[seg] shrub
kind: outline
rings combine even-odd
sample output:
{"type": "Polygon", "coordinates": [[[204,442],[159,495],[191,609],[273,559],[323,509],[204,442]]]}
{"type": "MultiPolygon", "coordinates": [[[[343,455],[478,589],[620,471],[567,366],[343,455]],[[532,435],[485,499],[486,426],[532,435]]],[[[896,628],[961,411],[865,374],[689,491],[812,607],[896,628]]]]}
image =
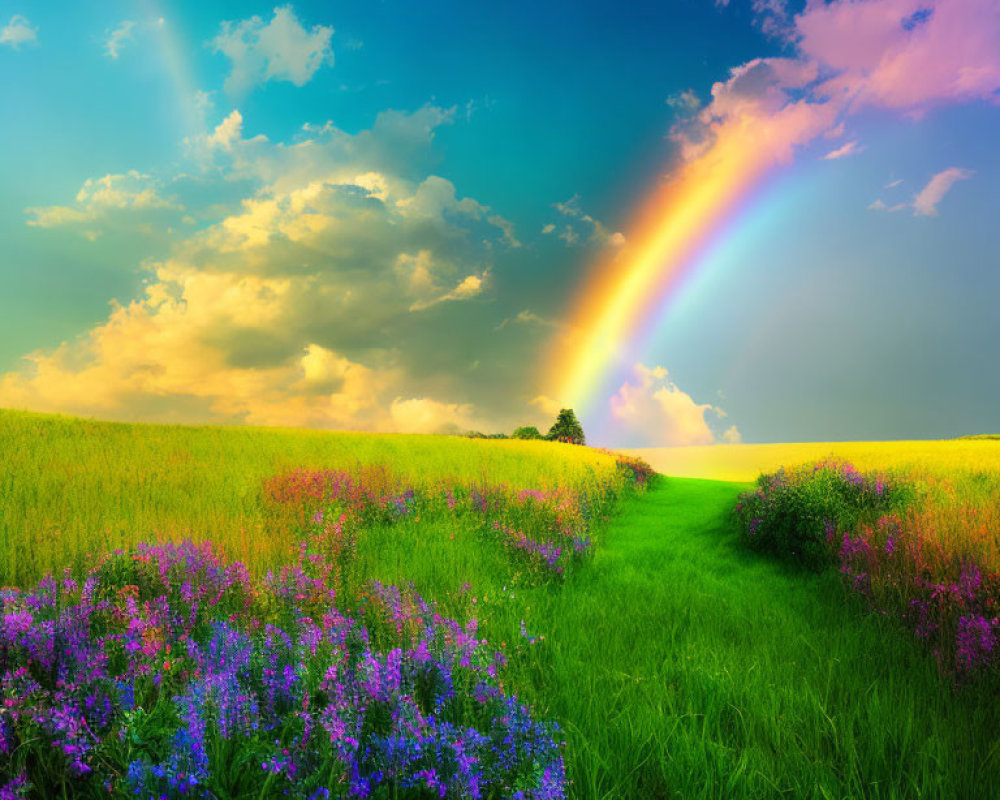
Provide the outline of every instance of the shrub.
{"type": "Polygon", "coordinates": [[[864,475],[848,462],[828,460],[759,477],[756,490],[742,495],[736,507],[736,514],[742,527],[745,541],[754,549],[771,553],[810,569],[816,570],[837,562],[838,531],[855,530],[860,524],[874,522],[880,516],[905,505],[907,492],[903,486],[881,475],[864,475]]]}
{"type": "Polygon", "coordinates": [[[514,430],[510,437],[514,439],[534,440],[543,438],[536,426],[521,426],[514,430]]]}

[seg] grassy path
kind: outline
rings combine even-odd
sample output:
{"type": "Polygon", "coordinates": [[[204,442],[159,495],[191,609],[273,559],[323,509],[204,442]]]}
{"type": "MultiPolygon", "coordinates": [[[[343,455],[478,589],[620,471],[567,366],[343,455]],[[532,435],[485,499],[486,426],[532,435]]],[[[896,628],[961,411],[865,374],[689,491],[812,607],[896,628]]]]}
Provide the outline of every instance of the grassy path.
{"type": "Polygon", "coordinates": [[[836,574],[810,575],[794,572],[741,549],[727,517],[741,485],[666,478],[610,524],[592,564],[561,587],[525,592],[532,619],[544,622],[546,640],[519,661],[517,683],[534,687],[534,703],[563,724],[570,745],[566,763],[578,798],[900,797],[983,798],[1000,794],[1000,719],[992,696],[972,688],[957,695],[940,683],[931,659],[921,656],[910,635],[892,621],[869,614],[843,592],[836,574]]]}

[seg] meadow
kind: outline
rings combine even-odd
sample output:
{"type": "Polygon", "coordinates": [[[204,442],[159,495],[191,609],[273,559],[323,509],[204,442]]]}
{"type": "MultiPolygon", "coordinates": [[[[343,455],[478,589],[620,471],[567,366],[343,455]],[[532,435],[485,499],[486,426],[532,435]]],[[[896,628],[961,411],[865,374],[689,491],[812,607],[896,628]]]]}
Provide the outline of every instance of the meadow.
{"type": "Polygon", "coordinates": [[[0,412],[4,581],[23,590],[4,589],[4,710],[0,712],[1,796],[237,797],[754,798],[981,798],[1000,781],[1000,720],[990,682],[954,683],[908,627],[872,606],[836,568],[814,571],[746,544],[746,531],[732,512],[750,484],[648,476],[641,466],[591,449],[553,443],[126,425],[0,412]],[[45,668],[44,627],[67,634],[74,669],[56,676],[45,668]],[[79,701],[80,719],[107,732],[98,738],[55,712],[79,701]],[[82,623],[101,637],[78,641],[82,623]]]}
{"type": "Polygon", "coordinates": [[[164,426],[114,423],[0,410],[0,498],[0,584],[26,585],[67,566],[81,570],[101,553],[150,539],[175,540],[191,537],[220,544],[230,557],[244,561],[255,574],[293,556],[292,541],[264,497],[266,479],[295,469],[330,467],[358,473],[370,465],[390,466],[393,476],[416,487],[451,481],[502,484],[518,489],[561,485],[583,489],[614,473],[614,459],[591,449],[552,446],[545,442],[508,440],[489,442],[454,437],[317,432],[241,428],[164,426]]]}

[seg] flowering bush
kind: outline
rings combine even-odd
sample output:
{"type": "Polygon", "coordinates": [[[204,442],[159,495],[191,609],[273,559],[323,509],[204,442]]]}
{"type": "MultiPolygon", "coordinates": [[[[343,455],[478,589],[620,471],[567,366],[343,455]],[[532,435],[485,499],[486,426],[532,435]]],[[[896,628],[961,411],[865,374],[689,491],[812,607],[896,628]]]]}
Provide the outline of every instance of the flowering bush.
{"type": "Polygon", "coordinates": [[[825,462],[813,466],[760,477],[758,490],[741,497],[736,509],[745,539],[754,546],[818,566],[837,566],[851,591],[863,597],[876,612],[894,615],[906,623],[937,659],[942,671],[964,681],[1000,671],[1000,564],[998,558],[1000,519],[996,512],[999,489],[991,485],[977,506],[948,482],[932,478],[887,481],[883,476],[861,474],[847,463],[825,462]]]}
{"type": "Polygon", "coordinates": [[[458,798],[564,798],[564,768],[555,726],[533,720],[529,709],[501,690],[498,675],[506,661],[477,637],[475,619],[465,624],[444,617],[412,591],[372,583],[356,616],[344,615],[335,604],[331,565],[318,553],[303,549],[298,561],[254,585],[242,564],[228,563],[208,546],[189,543],[144,546],[104,558],[79,585],[70,578],[43,580],[33,591],[3,590],[0,629],[0,797],[105,796],[152,798],[197,797],[270,797],[331,798],[394,797],[404,789],[413,795],[458,798]]]}
{"type": "Polygon", "coordinates": [[[859,524],[904,505],[908,496],[902,485],[881,475],[864,475],[847,462],[828,460],[790,470],[780,469],[775,473],[758,477],[757,490],[741,495],[735,510],[742,527],[745,541],[753,548],[774,554],[811,569],[820,569],[835,562],[836,549],[831,547],[838,530],[852,530],[859,524]]]}

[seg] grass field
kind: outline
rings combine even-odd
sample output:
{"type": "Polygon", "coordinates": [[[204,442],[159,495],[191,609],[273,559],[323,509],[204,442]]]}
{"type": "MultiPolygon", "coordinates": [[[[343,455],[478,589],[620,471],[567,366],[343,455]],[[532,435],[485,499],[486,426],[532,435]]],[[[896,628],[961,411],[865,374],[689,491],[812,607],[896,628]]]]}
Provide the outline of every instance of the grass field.
{"type": "Polygon", "coordinates": [[[387,435],[237,428],[121,424],[0,410],[0,585],[29,585],[47,572],[87,566],[96,554],[147,540],[190,537],[222,544],[231,557],[245,561],[253,570],[269,567],[288,557],[292,543],[287,530],[275,530],[277,522],[262,496],[265,479],[295,468],[328,468],[356,471],[370,465],[390,466],[394,475],[416,487],[452,481],[507,484],[514,488],[590,485],[614,471],[614,459],[590,449],[533,441],[487,441],[441,436],[387,435]]]}
{"type": "Polygon", "coordinates": [[[776,468],[820,460],[832,456],[851,462],[862,470],[881,470],[914,467],[926,471],[980,470],[990,472],[1000,472],[1000,440],[987,438],[880,442],[847,442],[719,445],[663,448],[640,448],[625,451],[646,460],[660,473],[673,476],[730,481],[754,481],[759,474],[775,472],[776,468]]]}
{"type": "MultiPolygon", "coordinates": [[[[1000,717],[991,688],[973,685],[958,693],[942,682],[935,663],[893,619],[871,614],[842,584],[836,572],[809,575],[743,548],[730,512],[747,484],[660,477],[644,495],[624,497],[610,522],[595,521],[593,554],[558,580],[539,580],[501,548],[486,546],[461,517],[405,517],[391,525],[373,525],[358,535],[345,595],[356,594],[369,579],[413,587],[454,619],[479,618],[479,634],[508,657],[502,687],[530,704],[536,717],[555,721],[561,727],[570,798],[982,798],[1000,783],[1000,717]]],[[[297,467],[361,469],[367,464],[388,464],[412,485],[433,488],[445,479],[528,488],[561,485],[587,492],[598,480],[611,481],[615,460],[589,449],[540,443],[234,429],[133,426],[0,412],[2,565],[6,582],[31,583],[44,569],[86,565],[89,553],[158,537],[208,538],[261,571],[296,548],[295,531],[270,507],[263,489],[265,479],[297,467]]]]}

